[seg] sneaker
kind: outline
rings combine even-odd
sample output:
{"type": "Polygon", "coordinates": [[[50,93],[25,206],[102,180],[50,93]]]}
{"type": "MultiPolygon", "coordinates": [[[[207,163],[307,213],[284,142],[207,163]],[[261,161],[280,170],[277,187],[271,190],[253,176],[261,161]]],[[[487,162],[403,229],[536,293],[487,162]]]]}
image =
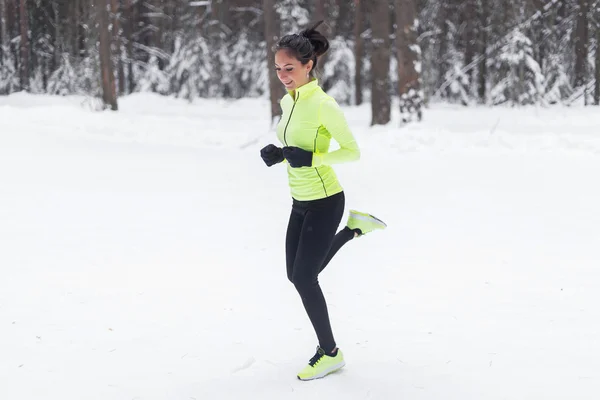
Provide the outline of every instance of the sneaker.
{"type": "Polygon", "coordinates": [[[361,236],[371,232],[377,229],[384,229],[388,226],[384,222],[377,218],[372,215],[354,210],[350,210],[347,226],[352,230],[358,230],[359,236],[361,236]]]}
{"type": "Polygon", "coordinates": [[[327,355],[323,349],[317,346],[317,352],[310,360],[308,365],[301,371],[297,375],[298,379],[305,381],[321,378],[344,367],[345,363],[341,350],[338,348],[335,355],[327,355]]]}

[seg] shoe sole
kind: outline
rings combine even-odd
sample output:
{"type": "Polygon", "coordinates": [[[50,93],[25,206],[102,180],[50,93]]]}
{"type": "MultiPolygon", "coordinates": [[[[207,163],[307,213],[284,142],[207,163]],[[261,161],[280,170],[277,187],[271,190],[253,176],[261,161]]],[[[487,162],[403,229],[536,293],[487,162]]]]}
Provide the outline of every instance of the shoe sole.
{"type": "Polygon", "coordinates": [[[366,214],[360,213],[356,211],[351,211],[350,213],[352,217],[360,220],[372,222],[374,220],[382,229],[387,227],[387,224],[378,218],[370,214],[366,214]]]}
{"type": "Polygon", "coordinates": [[[343,362],[334,365],[328,369],[314,376],[306,378],[302,378],[299,376],[297,376],[298,379],[302,381],[308,381],[322,378],[326,376],[339,370],[345,366],[345,361],[341,361],[343,362]]]}

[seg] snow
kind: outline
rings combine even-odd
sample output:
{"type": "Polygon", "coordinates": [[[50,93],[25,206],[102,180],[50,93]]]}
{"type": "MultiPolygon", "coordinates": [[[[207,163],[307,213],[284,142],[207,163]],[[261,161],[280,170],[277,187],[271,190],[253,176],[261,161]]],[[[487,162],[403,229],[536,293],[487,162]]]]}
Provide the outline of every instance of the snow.
{"type": "Polygon", "coordinates": [[[276,139],[269,129],[269,105],[263,98],[234,101],[200,100],[194,102],[140,94],[121,99],[119,113],[93,111],[95,102],[83,97],[54,97],[17,94],[0,99],[0,398],[9,400],[232,399],[305,399],[310,398],[492,400],[596,399],[600,389],[600,254],[600,190],[597,182],[600,169],[600,115],[595,108],[465,108],[440,104],[424,110],[424,121],[398,129],[399,111],[388,126],[370,128],[370,105],[344,108],[362,148],[362,161],[335,168],[346,190],[347,207],[370,212],[388,222],[388,228],[348,243],[320,277],[329,306],[335,336],[348,361],[345,369],[320,381],[299,382],[294,375],[314,353],[316,339],[294,288],[285,278],[284,241],[290,202],[284,167],[264,167],[258,149],[276,139]]]}

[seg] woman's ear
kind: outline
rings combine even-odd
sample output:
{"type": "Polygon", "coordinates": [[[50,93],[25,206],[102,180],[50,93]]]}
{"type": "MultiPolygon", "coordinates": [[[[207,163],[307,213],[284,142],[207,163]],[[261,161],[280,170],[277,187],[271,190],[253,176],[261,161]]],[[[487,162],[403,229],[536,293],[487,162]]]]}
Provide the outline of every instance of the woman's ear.
{"type": "Polygon", "coordinates": [[[309,74],[311,70],[312,72],[313,66],[313,60],[309,60],[309,62],[307,64],[307,74],[309,74]]]}

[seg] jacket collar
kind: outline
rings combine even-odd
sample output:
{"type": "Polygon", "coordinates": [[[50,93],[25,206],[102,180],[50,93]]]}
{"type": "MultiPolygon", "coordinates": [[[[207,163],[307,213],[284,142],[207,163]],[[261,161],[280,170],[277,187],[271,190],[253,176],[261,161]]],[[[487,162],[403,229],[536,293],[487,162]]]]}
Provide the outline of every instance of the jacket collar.
{"type": "Polygon", "coordinates": [[[292,91],[288,91],[288,93],[293,99],[297,101],[301,98],[305,98],[309,96],[316,90],[319,88],[319,82],[317,78],[312,78],[308,83],[299,87],[292,91]]]}

